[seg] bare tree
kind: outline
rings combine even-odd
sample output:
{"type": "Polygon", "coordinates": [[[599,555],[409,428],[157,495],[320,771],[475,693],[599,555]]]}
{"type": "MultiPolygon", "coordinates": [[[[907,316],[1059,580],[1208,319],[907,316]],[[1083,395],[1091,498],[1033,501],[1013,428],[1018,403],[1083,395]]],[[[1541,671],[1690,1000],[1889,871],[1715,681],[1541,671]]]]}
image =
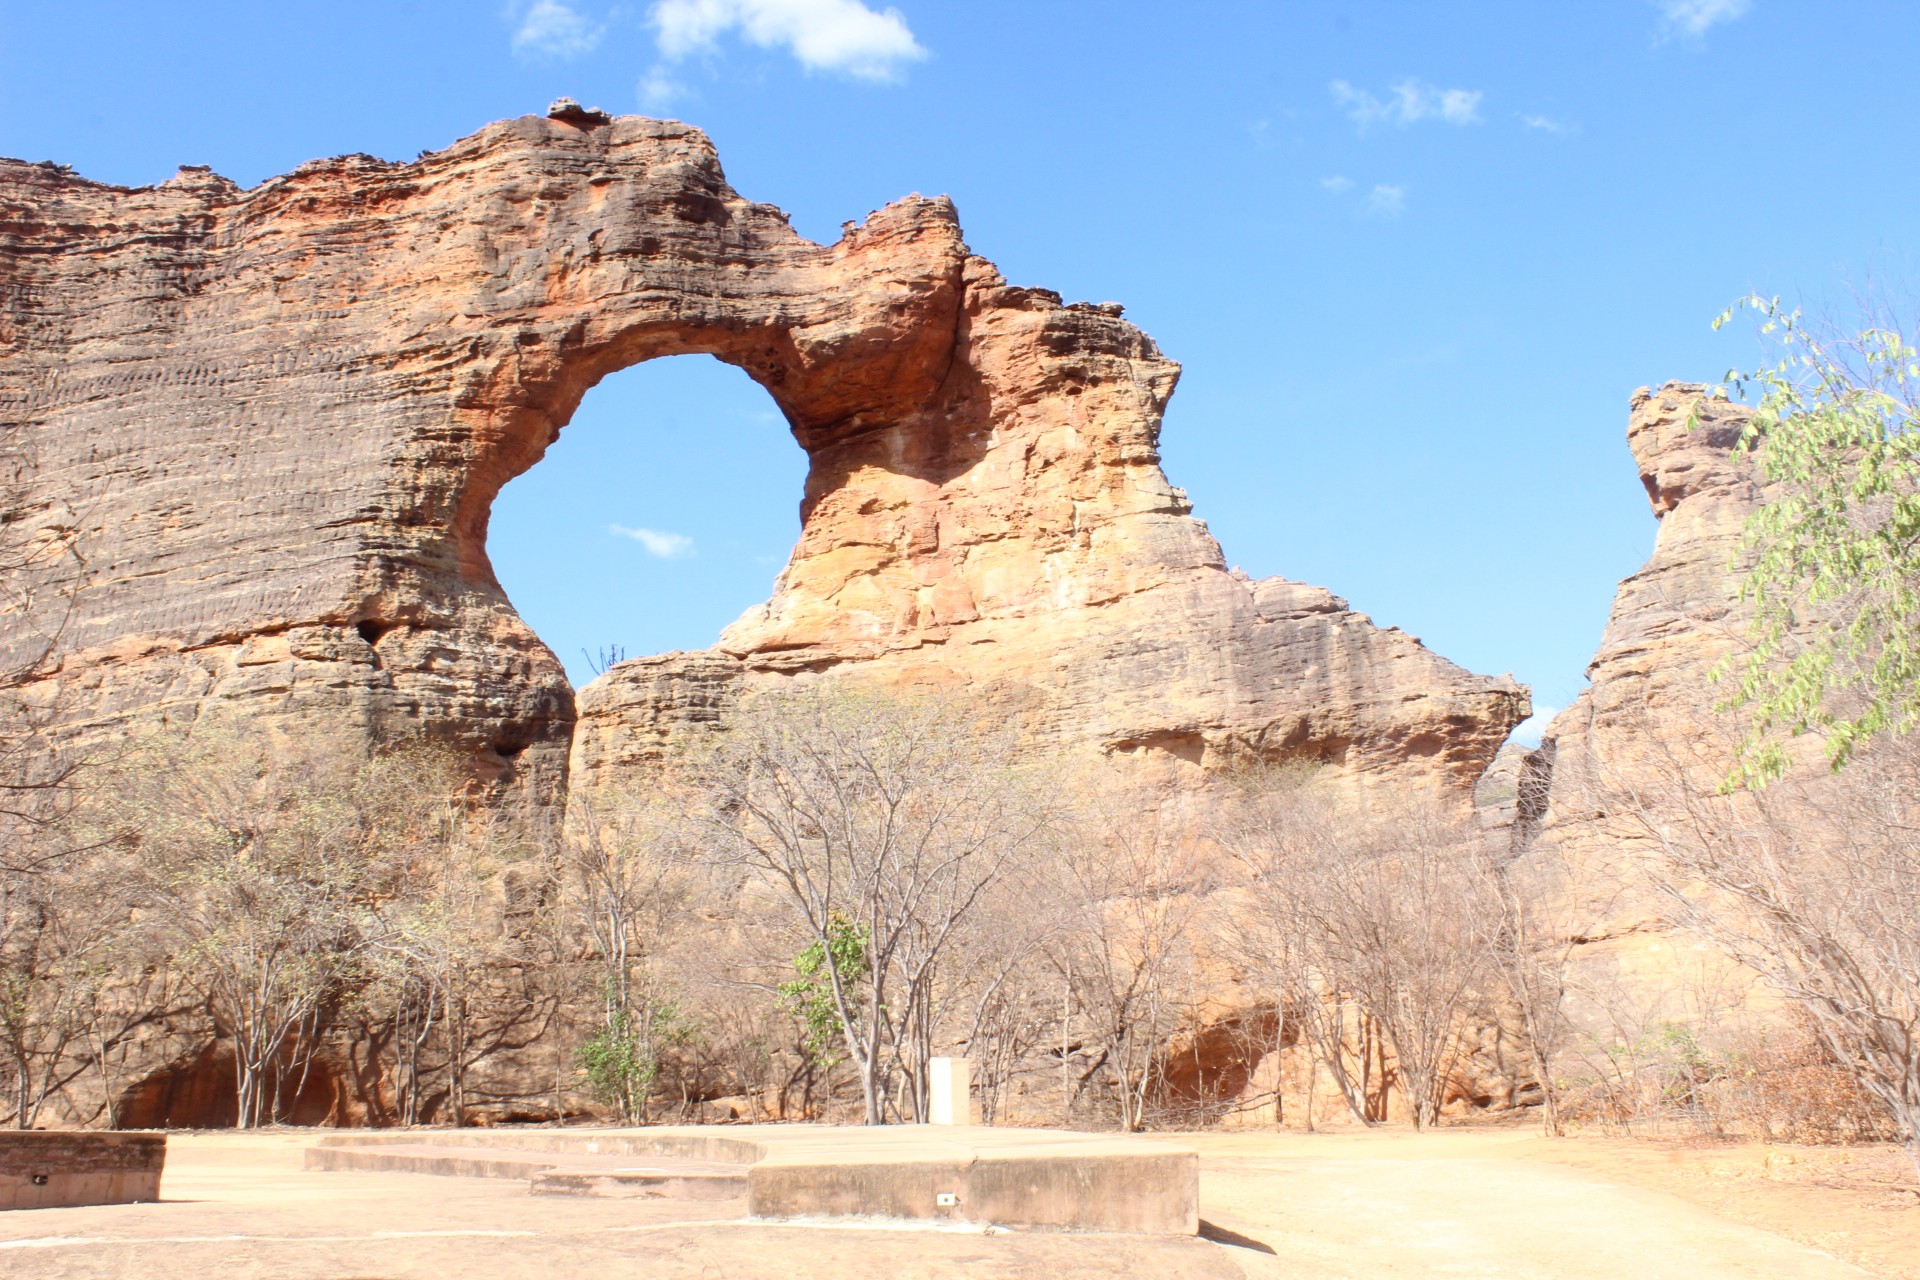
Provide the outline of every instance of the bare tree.
{"type": "Polygon", "coordinates": [[[600,1029],[577,1051],[592,1086],[628,1123],[647,1122],[649,1098],[667,1050],[686,1041],[693,1031],[654,960],[687,907],[689,888],[685,866],[673,856],[677,818],[662,794],[597,804],[583,797],[573,802],[565,849],[568,899],[590,942],[593,965],[592,996],[603,1010],[600,1029]]]}
{"type": "MultiPolygon", "coordinates": [[[[1334,799],[1313,786],[1313,770],[1296,765],[1249,770],[1233,780],[1232,789],[1217,809],[1210,834],[1238,873],[1222,935],[1231,956],[1273,995],[1275,1014],[1274,1046],[1285,1046],[1290,1022],[1295,1036],[1327,1071],[1352,1117],[1369,1126],[1378,1119],[1368,1076],[1372,1059],[1363,1042],[1357,1055],[1349,1053],[1350,1002],[1331,983],[1319,959],[1315,885],[1325,865],[1341,856],[1337,841],[1346,819],[1334,799]]],[[[1283,1118],[1282,1103],[1276,1100],[1276,1120],[1283,1118]]]]}
{"type": "Polygon", "coordinates": [[[1490,939],[1498,927],[1497,900],[1465,813],[1426,797],[1336,796],[1318,788],[1311,774],[1287,771],[1250,776],[1217,837],[1242,870],[1248,909],[1240,950],[1266,955],[1265,969],[1282,1009],[1298,1020],[1356,1117],[1366,1122],[1384,1118],[1374,1079],[1384,1086],[1389,1069],[1420,1128],[1436,1123],[1470,1028],[1490,1015],[1490,939]]]}
{"type": "Polygon", "coordinates": [[[1024,860],[1042,856],[1049,837],[1051,806],[1006,763],[1011,753],[1001,735],[983,729],[956,704],[931,700],[909,703],[872,694],[817,689],[782,698],[766,697],[739,715],[692,775],[706,798],[702,836],[708,856],[748,870],[777,893],[826,960],[821,974],[847,1052],[860,1078],[866,1122],[885,1122],[893,1073],[904,1073],[901,1112],[917,1121],[926,1118],[927,1064],[943,1016],[942,968],[992,888],[1024,860]],[[861,953],[859,981],[836,961],[847,949],[850,929],[861,953]]]}
{"type": "Polygon", "coordinates": [[[1323,867],[1316,880],[1310,936],[1321,966],[1337,987],[1351,992],[1392,1046],[1396,1081],[1410,1105],[1417,1128],[1436,1123],[1469,1026],[1488,1015],[1488,936],[1496,924],[1483,866],[1463,814],[1452,813],[1435,799],[1371,804],[1368,820],[1335,845],[1342,855],[1323,867]]]}
{"type": "Polygon", "coordinates": [[[109,762],[97,744],[87,744],[72,730],[62,648],[90,573],[80,547],[81,519],[66,502],[36,486],[34,450],[21,430],[0,432],[0,1027],[13,1080],[13,1120],[28,1128],[48,1101],[90,1063],[101,1073],[108,1123],[114,1123],[111,1060],[134,1030],[165,1007],[165,976],[133,955],[129,878],[114,857],[109,826],[83,818],[81,782],[109,762]]]}
{"type": "Polygon", "coordinates": [[[1489,858],[1486,868],[1490,918],[1485,934],[1489,962],[1501,980],[1508,1003],[1519,1017],[1521,1036],[1540,1095],[1543,1127],[1549,1136],[1564,1136],[1565,1124],[1556,1067],[1571,1030],[1566,1011],[1571,958],[1576,947],[1589,935],[1589,930],[1569,925],[1556,850],[1549,848],[1538,851],[1521,865],[1510,859],[1489,858]]]}
{"type": "Polygon", "coordinates": [[[1084,805],[1062,862],[1060,895],[1065,908],[1057,936],[1044,947],[1067,992],[1062,1032],[1079,1031],[1080,1059],[1066,1103],[1070,1111],[1094,1081],[1107,1077],[1121,1127],[1133,1132],[1144,1127],[1160,1088],[1166,1044],[1193,1013],[1194,939],[1212,883],[1205,859],[1188,834],[1164,818],[1157,798],[1131,790],[1100,791],[1097,783],[1087,786],[1093,801],[1084,805]]]}
{"type": "Polygon", "coordinates": [[[318,741],[272,747],[259,740],[205,730],[194,738],[151,743],[146,759],[165,762],[134,771],[123,799],[132,815],[127,831],[143,874],[142,894],[184,979],[202,993],[218,1033],[234,1050],[239,1125],[249,1128],[278,1118],[281,1108],[298,1099],[334,1000],[366,981],[372,904],[404,892],[407,868],[420,851],[422,833],[408,812],[395,812],[385,766],[357,756],[349,744],[318,741]]]}
{"type": "Polygon", "coordinates": [[[951,995],[954,1004],[969,1011],[965,1023],[955,1022],[956,1041],[964,1046],[972,1065],[974,1090],[982,1123],[992,1125],[1000,1118],[1016,1080],[1037,1068],[1035,1062],[1059,1043],[1059,1027],[1048,992],[1058,989],[1048,954],[1050,946],[1057,946],[1073,920],[1071,896],[1056,893],[1055,867],[1028,864],[1002,882],[982,907],[980,925],[964,937],[964,955],[946,968],[954,978],[951,995]]]}
{"type": "Polygon", "coordinates": [[[443,1076],[446,1110],[456,1125],[466,1122],[467,1071],[475,1055],[474,1023],[492,970],[502,962],[501,913],[493,888],[523,843],[526,814],[516,802],[488,803],[474,791],[458,761],[445,751],[411,747],[368,762],[357,773],[350,795],[368,813],[379,835],[367,849],[369,878],[387,890],[369,895],[355,914],[359,975],[364,981],[358,1000],[380,1030],[368,1039],[393,1045],[394,1104],[401,1124],[416,1124],[426,1118],[432,1077],[443,1076]],[[430,1055],[440,1049],[437,1067],[430,1055]]]}
{"type": "Polygon", "coordinates": [[[48,1100],[97,1060],[105,1071],[104,1044],[115,1036],[108,1027],[110,988],[124,979],[132,959],[128,939],[131,904],[124,890],[126,870],[94,852],[28,868],[0,868],[0,1045],[12,1083],[10,1102],[13,1122],[21,1129],[32,1128],[48,1100]]]}
{"type": "Polygon", "coordinates": [[[65,690],[58,677],[62,644],[89,572],[79,546],[78,518],[64,503],[34,491],[34,452],[18,431],[0,434],[0,868],[29,871],[49,858],[75,853],[75,843],[56,830],[72,816],[76,780],[87,760],[70,733],[63,732],[65,690]]]}
{"type": "Polygon", "coordinates": [[[1600,824],[1644,855],[1639,863],[1679,924],[1705,938],[1805,1010],[1832,1054],[1883,1107],[1920,1175],[1920,752],[1909,738],[1892,738],[1858,754],[1842,773],[1792,772],[1762,790],[1720,790],[1739,739],[1703,731],[1686,741],[1650,740],[1662,758],[1651,768],[1601,770],[1600,824]]]}

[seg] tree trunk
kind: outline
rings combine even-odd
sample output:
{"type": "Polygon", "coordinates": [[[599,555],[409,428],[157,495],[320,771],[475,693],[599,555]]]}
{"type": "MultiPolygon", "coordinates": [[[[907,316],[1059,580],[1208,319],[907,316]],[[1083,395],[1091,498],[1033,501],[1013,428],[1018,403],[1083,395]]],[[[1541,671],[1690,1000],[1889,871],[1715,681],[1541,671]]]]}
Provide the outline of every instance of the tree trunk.
{"type": "Polygon", "coordinates": [[[1274,1037],[1275,1084],[1274,1123],[1276,1129],[1284,1128],[1285,1116],[1284,1093],[1285,1084],[1284,1073],[1284,1060],[1286,1021],[1286,1006],[1282,999],[1276,1003],[1276,1023],[1274,1037]]]}

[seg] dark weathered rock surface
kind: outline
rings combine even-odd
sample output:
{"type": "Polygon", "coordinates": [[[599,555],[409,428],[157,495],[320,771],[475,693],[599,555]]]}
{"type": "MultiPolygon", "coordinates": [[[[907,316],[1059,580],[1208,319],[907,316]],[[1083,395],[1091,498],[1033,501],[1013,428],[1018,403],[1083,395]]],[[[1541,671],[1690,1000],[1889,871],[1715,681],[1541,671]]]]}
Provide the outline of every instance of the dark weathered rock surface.
{"type": "MultiPolygon", "coordinates": [[[[502,484],[536,462],[597,378],[657,355],[704,351],[744,369],[772,394],[810,458],[800,540],[770,602],[729,629],[715,651],[626,663],[586,690],[576,768],[585,784],[609,782],[682,723],[755,688],[819,672],[860,671],[894,683],[959,683],[1022,717],[1038,742],[1154,760],[1174,772],[1242,752],[1319,755],[1351,772],[1464,784],[1476,776],[1528,704],[1513,682],[1471,675],[1317,588],[1237,577],[1160,467],[1156,435],[1178,369],[1110,305],[1064,304],[1048,291],[1013,287],[964,245],[951,203],[914,196],[883,209],[829,247],[801,239],[778,210],[733,193],[704,134],[679,123],[565,112],[502,122],[409,165],[356,156],[314,162],[248,191],[195,168],[154,189],[104,187],[52,166],[0,161],[0,427],[28,444],[30,505],[18,518],[74,541],[91,575],[64,633],[57,681],[84,723],[101,731],[156,713],[184,721],[225,711],[357,727],[371,741],[419,732],[468,745],[487,766],[558,778],[567,761],[576,703],[559,663],[511,609],[485,555],[489,509],[502,484]]],[[[0,619],[0,647],[18,646],[25,623],[0,619]]]]}

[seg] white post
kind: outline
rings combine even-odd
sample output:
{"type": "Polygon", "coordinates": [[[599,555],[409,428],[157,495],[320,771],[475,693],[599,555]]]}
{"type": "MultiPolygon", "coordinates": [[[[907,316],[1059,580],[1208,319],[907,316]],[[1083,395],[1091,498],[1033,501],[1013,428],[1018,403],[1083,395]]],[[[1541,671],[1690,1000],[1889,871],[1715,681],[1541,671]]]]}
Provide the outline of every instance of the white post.
{"type": "Polygon", "coordinates": [[[963,1058],[936,1057],[929,1060],[930,1108],[929,1123],[936,1125],[969,1125],[973,1123],[970,1093],[970,1062],[963,1058]]]}

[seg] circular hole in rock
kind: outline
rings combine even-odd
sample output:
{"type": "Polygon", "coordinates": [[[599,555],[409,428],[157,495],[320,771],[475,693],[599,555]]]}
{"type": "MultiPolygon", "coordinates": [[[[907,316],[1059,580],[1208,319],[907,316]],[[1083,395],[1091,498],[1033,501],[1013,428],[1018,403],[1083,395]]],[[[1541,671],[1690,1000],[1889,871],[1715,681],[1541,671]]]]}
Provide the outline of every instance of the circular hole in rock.
{"type": "Polygon", "coordinates": [[[591,389],[543,459],[504,487],[492,508],[486,552],[514,608],[557,655],[578,687],[614,660],[680,649],[705,649],[746,609],[765,601],[797,538],[807,460],[770,395],[741,370],[704,355],[659,358],[610,375],[591,389]]]}

